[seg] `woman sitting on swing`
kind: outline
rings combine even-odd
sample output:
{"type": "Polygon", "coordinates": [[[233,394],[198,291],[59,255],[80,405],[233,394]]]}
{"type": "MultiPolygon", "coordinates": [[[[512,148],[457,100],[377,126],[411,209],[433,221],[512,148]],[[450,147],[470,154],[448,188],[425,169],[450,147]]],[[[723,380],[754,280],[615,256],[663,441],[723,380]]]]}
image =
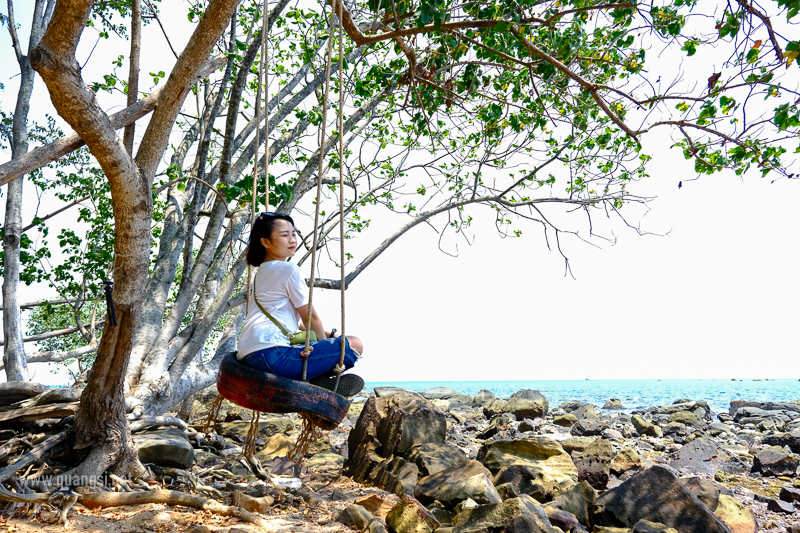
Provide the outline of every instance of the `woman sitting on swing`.
{"type": "MultiPolygon", "coordinates": [[[[297,265],[287,261],[295,255],[298,241],[292,217],[277,213],[260,213],[252,228],[246,258],[248,264],[257,268],[249,308],[238,344],[238,360],[246,366],[296,380],[302,379],[303,353],[304,344],[290,345],[290,339],[266,314],[271,315],[288,333],[312,330],[318,340],[309,344],[314,349],[308,357],[307,378],[311,384],[333,390],[336,380],[334,368],[339,362],[341,351],[341,338],[326,331],[316,310],[312,309],[311,324],[306,324],[309,312],[308,288],[297,265]]],[[[337,394],[352,396],[363,390],[364,380],[355,374],[341,374],[337,394]]],[[[363,344],[356,336],[346,336],[344,368],[351,369],[363,351],[363,344]]]]}

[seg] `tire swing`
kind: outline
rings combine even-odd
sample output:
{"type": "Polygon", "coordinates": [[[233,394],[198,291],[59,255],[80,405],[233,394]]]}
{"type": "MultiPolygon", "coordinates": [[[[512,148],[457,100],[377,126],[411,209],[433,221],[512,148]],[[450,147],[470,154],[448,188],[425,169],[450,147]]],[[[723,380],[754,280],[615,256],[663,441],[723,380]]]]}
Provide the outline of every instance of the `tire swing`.
{"type": "MultiPolygon", "coordinates": [[[[248,367],[239,362],[235,352],[227,354],[220,365],[217,377],[217,389],[220,395],[211,407],[205,430],[215,421],[223,399],[253,411],[253,417],[242,454],[253,464],[258,465],[255,455],[255,438],[258,433],[258,424],[261,412],[278,413],[299,413],[304,422],[294,449],[288,454],[288,458],[300,465],[308,448],[318,438],[318,429],[331,430],[338,426],[349,411],[350,401],[337,393],[341,374],[344,370],[345,346],[345,280],[343,166],[339,163],[340,285],[341,315],[341,353],[339,363],[335,368],[336,382],[333,391],[307,383],[308,356],[313,349],[307,334],[303,355],[302,381],[294,380],[248,367]]],[[[313,302],[320,203],[324,168],[324,147],[331,65],[334,16],[332,9],[326,59],[325,84],[320,131],[320,147],[309,290],[309,314],[305,323],[310,324],[313,302]]],[[[343,161],[344,147],[342,132],[343,126],[343,32],[341,22],[342,3],[339,2],[339,103],[337,122],[339,135],[338,152],[339,161],[343,161]]],[[[256,114],[260,114],[260,102],[262,86],[266,87],[265,52],[267,45],[268,12],[265,0],[260,69],[257,94],[256,114]]],[[[257,159],[260,120],[257,119],[251,211],[251,228],[255,220],[257,159]]],[[[265,131],[265,144],[264,169],[266,194],[265,209],[269,211],[268,135],[265,131]]],[[[248,265],[247,308],[249,312],[252,271],[248,265]]],[[[265,102],[265,129],[269,111],[265,102]]]]}

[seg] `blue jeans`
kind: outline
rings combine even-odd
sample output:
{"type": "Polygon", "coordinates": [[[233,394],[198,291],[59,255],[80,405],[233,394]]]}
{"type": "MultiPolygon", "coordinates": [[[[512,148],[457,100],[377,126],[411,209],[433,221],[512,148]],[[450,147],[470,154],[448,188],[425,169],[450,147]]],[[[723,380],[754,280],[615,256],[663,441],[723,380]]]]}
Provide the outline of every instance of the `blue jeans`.
{"type": "MultiPolygon", "coordinates": [[[[246,366],[292,379],[298,380],[302,379],[302,373],[303,359],[300,355],[304,348],[303,344],[295,346],[281,346],[264,349],[246,355],[240,362],[246,366]]],[[[308,359],[307,376],[309,380],[319,376],[331,370],[338,364],[341,353],[341,337],[326,339],[311,343],[313,350],[308,359]]],[[[345,353],[344,364],[346,369],[352,368],[359,356],[356,352],[351,349],[349,343],[345,338],[345,353]]]]}

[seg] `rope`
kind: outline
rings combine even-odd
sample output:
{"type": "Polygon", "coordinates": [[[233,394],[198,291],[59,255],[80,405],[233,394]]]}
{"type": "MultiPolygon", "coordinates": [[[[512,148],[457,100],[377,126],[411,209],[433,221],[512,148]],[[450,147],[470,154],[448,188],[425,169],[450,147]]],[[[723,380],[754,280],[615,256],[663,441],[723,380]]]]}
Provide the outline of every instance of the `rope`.
{"type": "Polygon", "coordinates": [[[315,443],[319,437],[318,419],[317,415],[305,412],[301,412],[302,421],[302,427],[297,439],[294,449],[287,453],[287,458],[297,464],[299,470],[310,446],[315,443]]]}
{"type": "Polygon", "coordinates": [[[343,30],[342,26],[343,6],[343,0],[339,0],[337,13],[339,32],[338,52],[339,66],[339,103],[337,128],[339,133],[338,153],[339,159],[339,206],[340,248],[340,304],[341,326],[340,359],[338,364],[334,369],[336,376],[336,381],[333,392],[337,394],[341,374],[344,369],[345,348],[346,344],[345,315],[345,253],[344,244],[345,234],[344,227],[345,223],[344,216],[344,154],[343,109],[344,105],[343,48],[343,30]]]}
{"type": "MultiPolygon", "coordinates": [[[[268,104],[268,68],[263,67],[264,85],[264,103],[265,154],[264,158],[265,202],[264,201],[265,211],[269,211],[269,176],[268,172],[269,158],[269,154],[268,137],[269,133],[268,126],[269,113],[268,104]]],[[[268,16],[269,12],[268,7],[268,0],[265,0],[263,19],[261,59],[262,68],[266,63],[266,59],[268,55],[268,16]]]]}
{"type": "MultiPolygon", "coordinates": [[[[329,37],[326,58],[326,66],[325,70],[326,76],[322,110],[322,119],[320,127],[318,179],[317,183],[314,226],[312,247],[311,270],[309,285],[309,300],[307,330],[311,330],[311,321],[313,313],[313,290],[315,281],[316,259],[319,217],[321,198],[321,185],[323,180],[324,166],[324,149],[328,101],[328,96],[330,88],[330,76],[333,36],[334,13],[332,9],[331,14],[329,37]]],[[[305,345],[301,355],[303,359],[302,380],[307,381],[307,373],[308,357],[314,348],[309,345],[310,336],[307,332],[305,345]]]]}
{"type": "Polygon", "coordinates": [[[216,425],[216,421],[219,415],[219,412],[224,399],[221,395],[218,395],[215,400],[210,407],[208,414],[203,426],[202,433],[209,433],[212,428],[216,425]]]}
{"type": "Polygon", "coordinates": [[[256,453],[256,438],[258,434],[259,428],[260,412],[255,410],[252,411],[252,416],[246,440],[242,450],[242,455],[246,458],[252,458],[256,453]]]}

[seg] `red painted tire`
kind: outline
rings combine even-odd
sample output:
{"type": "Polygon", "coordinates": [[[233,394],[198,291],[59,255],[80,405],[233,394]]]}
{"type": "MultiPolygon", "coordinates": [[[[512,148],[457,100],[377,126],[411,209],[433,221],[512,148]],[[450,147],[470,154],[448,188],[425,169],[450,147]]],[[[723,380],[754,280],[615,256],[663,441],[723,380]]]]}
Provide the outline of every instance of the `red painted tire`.
{"type": "Polygon", "coordinates": [[[245,366],[238,361],[235,351],[225,356],[220,366],[217,378],[218,393],[231,402],[242,407],[262,412],[280,413],[307,412],[317,415],[322,421],[322,428],[329,431],[339,425],[349,410],[350,402],[346,398],[331,391],[306,382],[293,380],[245,366]]]}

